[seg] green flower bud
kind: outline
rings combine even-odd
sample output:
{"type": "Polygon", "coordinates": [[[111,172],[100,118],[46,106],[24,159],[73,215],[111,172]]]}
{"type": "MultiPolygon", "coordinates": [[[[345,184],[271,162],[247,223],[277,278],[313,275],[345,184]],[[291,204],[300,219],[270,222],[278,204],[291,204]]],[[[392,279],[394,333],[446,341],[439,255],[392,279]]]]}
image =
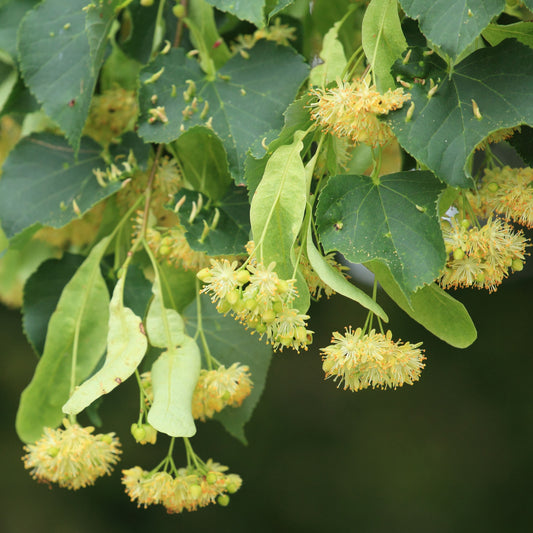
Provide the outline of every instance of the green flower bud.
{"type": "Polygon", "coordinates": [[[272,323],[275,319],[276,318],[276,314],[274,310],[272,309],[268,309],[262,313],[261,317],[263,321],[267,324],[268,324],[272,323]]]}
{"type": "Polygon", "coordinates": [[[327,374],[330,372],[333,367],[335,363],[332,359],[325,359],[323,362],[322,367],[323,371],[327,374]]]}
{"type": "Polygon", "coordinates": [[[228,505],[230,501],[230,497],[226,494],[221,494],[223,495],[219,495],[217,499],[217,502],[219,505],[224,507],[228,505]]]}
{"type": "Polygon", "coordinates": [[[518,259],[514,259],[512,262],[512,269],[515,271],[522,271],[524,267],[524,263],[522,260],[518,259]]]}
{"type": "Polygon", "coordinates": [[[174,15],[178,18],[182,18],[184,17],[186,13],[185,8],[182,4],[177,4],[173,6],[172,11],[174,15]]]}
{"type": "Polygon", "coordinates": [[[136,442],[139,442],[145,439],[146,435],[146,431],[143,425],[133,424],[132,423],[130,430],[131,433],[136,442]]]}
{"type": "Polygon", "coordinates": [[[250,280],[250,273],[246,270],[241,270],[236,273],[236,278],[237,282],[241,285],[243,285],[249,282],[250,280]]]}
{"type": "Polygon", "coordinates": [[[499,190],[499,186],[496,182],[492,182],[488,184],[487,188],[489,192],[494,193],[498,191],[499,190]]]}
{"type": "Polygon", "coordinates": [[[216,473],[212,472],[209,472],[206,476],[206,480],[208,484],[212,485],[217,481],[217,477],[216,473]]]}
{"type": "Polygon", "coordinates": [[[210,269],[206,267],[206,268],[201,269],[197,274],[198,279],[205,283],[209,283],[213,279],[210,272],[210,269]]]}
{"type": "Polygon", "coordinates": [[[198,499],[201,495],[202,493],[202,489],[200,485],[194,484],[189,487],[190,494],[191,496],[194,500],[198,499]]]}
{"type": "Polygon", "coordinates": [[[153,5],[154,4],[154,0],[140,0],[140,4],[145,7],[148,7],[153,5]]]}
{"type": "Polygon", "coordinates": [[[257,307],[258,303],[256,299],[254,298],[250,298],[244,302],[245,308],[251,311],[255,310],[257,307]]]}
{"type": "Polygon", "coordinates": [[[273,311],[277,314],[281,313],[283,310],[283,303],[279,300],[277,300],[273,302],[273,311]]]}
{"type": "Polygon", "coordinates": [[[229,292],[226,296],[226,301],[232,306],[236,304],[239,301],[240,297],[240,293],[239,291],[234,289],[229,292]]]}
{"type": "Polygon", "coordinates": [[[461,260],[463,259],[465,255],[464,251],[460,248],[458,248],[453,251],[453,258],[456,260],[461,260]]]}
{"type": "Polygon", "coordinates": [[[227,484],[226,488],[229,493],[232,494],[236,493],[238,489],[239,488],[237,484],[233,482],[231,482],[227,484]]]}
{"type": "Polygon", "coordinates": [[[277,287],[279,294],[283,294],[287,293],[290,287],[289,283],[285,280],[280,279],[277,283],[277,287]]]}

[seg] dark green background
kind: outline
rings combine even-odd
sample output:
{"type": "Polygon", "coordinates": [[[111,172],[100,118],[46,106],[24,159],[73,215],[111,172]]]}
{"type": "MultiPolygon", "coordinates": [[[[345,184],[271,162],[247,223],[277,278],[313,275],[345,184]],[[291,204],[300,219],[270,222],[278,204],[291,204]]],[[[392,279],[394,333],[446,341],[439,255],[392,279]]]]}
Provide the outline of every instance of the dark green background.
{"type": "MultiPolygon", "coordinates": [[[[74,492],[38,484],[29,477],[20,460],[21,446],[13,429],[18,396],[30,378],[36,359],[22,336],[18,312],[0,309],[3,362],[0,385],[3,418],[0,455],[1,491],[0,531],[4,533],[166,532],[187,531],[306,533],[333,531],[352,531],[365,533],[424,532],[528,532],[532,530],[533,418],[533,352],[531,348],[533,279],[523,273],[509,279],[493,296],[481,291],[463,291],[456,294],[468,306],[479,330],[479,340],[467,351],[448,347],[411,321],[381,294],[380,300],[389,313],[395,338],[424,342],[428,361],[419,384],[394,391],[366,391],[355,393],[339,390],[332,381],[324,381],[317,348],[301,354],[283,354],[275,356],[265,394],[247,431],[250,444],[246,447],[229,437],[217,423],[203,424],[192,443],[203,458],[213,457],[244,477],[244,484],[226,509],[215,506],[182,515],[167,516],[162,506],[138,510],[122,491],[119,472],[98,481],[96,486],[74,492]]],[[[150,469],[165,453],[162,445],[152,448],[134,445],[128,431],[138,406],[134,383],[128,383],[109,395],[103,410],[105,431],[117,430],[124,445],[123,468],[139,464],[150,469]]],[[[315,346],[326,346],[331,330],[362,324],[363,310],[339,297],[314,307],[311,327],[317,331],[315,346]]],[[[177,464],[185,462],[178,445],[177,464]]]]}

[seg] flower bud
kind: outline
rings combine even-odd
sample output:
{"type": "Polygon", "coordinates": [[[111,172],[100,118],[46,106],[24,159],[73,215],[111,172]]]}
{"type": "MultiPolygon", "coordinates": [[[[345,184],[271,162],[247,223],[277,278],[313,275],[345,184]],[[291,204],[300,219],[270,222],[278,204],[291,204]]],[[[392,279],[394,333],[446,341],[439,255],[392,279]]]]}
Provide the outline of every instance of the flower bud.
{"type": "Polygon", "coordinates": [[[202,493],[202,489],[200,485],[196,484],[189,486],[189,488],[190,494],[193,499],[196,500],[200,497],[202,493]]]}
{"type": "Polygon", "coordinates": [[[201,269],[197,274],[198,280],[199,278],[202,282],[207,283],[211,282],[213,278],[210,272],[210,269],[206,267],[206,268],[201,269]]]}
{"type": "Polygon", "coordinates": [[[515,271],[522,271],[524,266],[524,264],[522,260],[518,259],[514,259],[512,262],[512,269],[515,271]]]}
{"type": "Polygon", "coordinates": [[[456,260],[461,260],[463,259],[465,255],[464,251],[460,248],[458,248],[453,251],[453,258],[456,260]]]}
{"type": "Polygon", "coordinates": [[[236,273],[236,280],[240,285],[244,285],[250,281],[250,273],[246,270],[241,270],[236,273]]]}
{"type": "Polygon", "coordinates": [[[228,505],[230,501],[230,497],[226,494],[221,494],[223,495],[219,495],[217,499],[217,502],[219,505],[224,507],[228,505]]]}

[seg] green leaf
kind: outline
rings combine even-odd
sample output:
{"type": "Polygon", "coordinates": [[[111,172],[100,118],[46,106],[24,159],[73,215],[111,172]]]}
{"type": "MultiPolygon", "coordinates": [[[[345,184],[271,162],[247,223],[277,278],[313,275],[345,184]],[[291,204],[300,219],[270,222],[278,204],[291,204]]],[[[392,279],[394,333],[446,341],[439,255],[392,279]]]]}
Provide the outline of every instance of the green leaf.
{"type": "Polygon", "coordinates": [[[311,227],[309,227],[307,238],[307,255],[310,265],[323,282],[333,289],[335,292],[353,300],[373,312],[383,320],[388,323],[388,317],[384,310],[369,296],[363,291],[351,283],[321,255],[313,243],[311,227]]]}
{"type": "Polygon", "coordinates": [[[485,39],[493,46],[495,46],[505,39],[514,38],[520,42],[530,47],[533,47],[533,22],[518,22],[513,24],[505,25],[490,24],[482,33],[484,39],[485,39]]]}
{"type": "Polygon", "coordinates": [[[342,19],[334,24],[332,28],[324,36],[320,58],[324,61],[312,69],[310,75],[310,81],[311,85],[317,85],[324,86],[337,78],[341,78],[347,61],[342,43],[339,41],[338,36],[340,28],[347,18],[351,13],[351,9],[342,19]]]}
{"type": "Polygon", "coordinates": [[[362,43],[365,54],[372,67],[377,79],[377,85],[380,91],[385,93],[387,89],[394,89],[396,85],[390,71],[393,64],[407,47],[407,43],[403,34],[398,13],[397,0],[372,0],[365,13],[362,25],[362,43]]]}
{"type": "Polygon", "coordinates": [[[213,130],[220,138],[227,152],[230,172],[238,184],[242,184],[243,167],[247,152],[256,141],[260,141],[269,131],[279,129],[282,124],[282,113],[293,99],[299,87],[307,75],[308,69],[300,57],[292,49],[275,45],[269,42],[259,42],[250,52],[249,60],[238,55],[230,59],[220,70],[216,80],[206,80],[197,62],[187,57],[182,49],[173,49],[166,55],[160,55],[141,72],[139,135],[147,142],[168,143],[174,141],[185,131],[197,125],[205,126],[211,124],[213,130]],[[157,121],[150,123],[150,109],[164,108],[168,122],[157,121]],[[196,104],[192,96],[187,102],[184,95],[190,85],[187,79],[195,83],[196,104]],[[158,96],[156,106],[152,102],[153,94],[158,96]]]}
{"type": "Polygon", "coordinates": [[[465,348],[471,345],[477,338],[477,331],[465,307],[434,283],[424,287],[410,295],[409,299],[405,296],[388,268],[378,261],[372,261],[364,265],[374,273],[378,281],[388,295],[412,318],[440,339],[457,348],[465,348]]]}
{"type": "Polygon", "coordinates": [[[400,4],[407,15],[411,18],[418,20],[422,32],[430,41],[438,46],[449,56],[454,59],[487,27],[493,17],[501,13],[505,6],[505,0],[434,0],[430,1],[424,0],[400,0],[400,4]]]}
{"type": "Polygon", "coordinates": [[[260,27],[264,25],[263,18],[263,11],[265,3],[265,0],[205,0],[220,11],[228,12],[234,15],[241,20],[246,20],[260,27]]]}
{"type": "MultiPolygon", "coordinates": [[[[263,391],[273,352],[269,346],[259,341],[253,336],[240,324],[230,316],[224,316],[218,313],[208,296],[202,294],[200,298],[203,330],[212,355],[227,368],[233,363],[238,362],[249,367],[253,384],[252,392],[243,402],[241,406],[236,408],[228,407],[213,417],[220,422],[230,434],[246,444],[246,438],[244,432],[244,426],[250,419],[263,391]]],[[[195,301],[187,309],[184,314],[188,335],[194,335],[197,327],[197,302],[195,301]]]]}
{"type": "Polygon", "coordinates": [[[41,264],[37,270],[30,276],[24,287],[24,297],[22,309],[23,319],[23,328],[27,338],[37,354],[41,355],[44,349],[47,329],[50,318],[55,310],[61,294],[65,286],[78,269],[84,260],[83,256],[65,253],[61,259],[50,259],[41,264]]]}
{"type": "Polygon", "coordinates": [[[515,149],[526,164],[533,167],[533,151],[530,149],[533,145],[533,128],[529,126],[522,126],[519,132],[515,133],[508,142],[515,149]]]}
{"type": "Polygon", "coordinates": [[[190,33],[190,38],[194,48],[199,50],[200,55],[206,54],[213,62],[216,69],[222,67],[232,55],[226,43],[221,39],[216,26],[213,7],[204,0],[191,0],[188,5],[187,22],[190,33]]]}
{"type": "Polygon", "coordinates": [[[135,265],[130,265],[128,269],[124,290],[124,305],[132,310],[134,313],[142,318],[146,314],[152,295],[152,285],[150,281],[146,279],[141,269],[135,265]]]}
{"type": "Polygon", "coordinates": [[[107,394],[132,375],[144,357],[147,347],[147,341],[142,324],[142,319],[123,304],[124,276],[117,281],[109,307],[109,324],[107,340],[107,354],[102,368],[77,388],[62,408],[63,412],[70,415],[77,414],[103,395],[107,394]]]}
{"type": "Polygon", "coordinates": [[[453,186],[470,187],[472,182],[465,168],[476,145],[494,131],[523,124],[533,124],[533,107],[529,104],[533,98],[533,70],[524,66],[533,64],[533,50],[518,42],[506,40],[496,47],[476,51],[455,67],[452,75],[448,76],[444,62],[434,55],[424,57],[419,49],[413,49],[409,63],[398,71],[404,74],[412,66],[424,62],[423,68],[419,66],[427,83],[415,83],[411,92],[414,111],[410,121],[406,122],[407,104],[401,109],[390,113],[387,118],[403,148],[431,170],[440,178],[453,186]],[[434,97],[428,98],[428,91],[431,85],[430,80],[439,85],[434,97]],[[474,112],[473,99],[478,107],[482,118],[477,118],[474,112]]]}
{"type": "Polygon", "coordinates": [[[179,161],[187,182],[196,190],[206,195],[213,200],[220,200],[226,192],[231,181],[231,177],[228,169],[227,156],[221,141],[210,128],[200,127],[193,127],[177,139],[172,146],[179,161]]]}
{"type": "Polygon", "coordinates": [[[24,83],[23,79],[19,75],[18,79],[2,109],[0,115],[9,114],[25,114],[32,113],[39,110],[40,106],[24,83]]]}
{"type": "Polygon", "coordinates": [[[17,34],[17,30],[21,20],[27,12],[35,6],[38,0],[11,0],[0,8],[0,50],[6,52],[14,61],[17,57],[16,40],[17,34]]]}
{"type": "Polygon", "coordinates": [[[44,0],[33,9],[22,21],[18,34],[18,45],[21,69],[26,83],[44,109],[48,116],[60,126],[74,150],[78,150],[83,127],[86,120],[99,69],[103,58],[104,44],[114,16],[112,6],[107,2],[101,3],[88,10],[86,27],[86,13],[82,10],[87,4],[87,0],[44,0]]]}
{"type": "Polygon", "coordinates": [[[179,210],[181,223],[187,231],[186,235],[187,241],[193,250],[204,252],[210,255],[237,255],[245,253],[245,246],[249,239],[250,228],[248,195],[246,188],[232,186],[224,198],[217,202],[209,203],[209,199],[194,191],[183,189],[175,196],[173,202],[186,200],[179,210]],[[190,223],[189,221],[191,214],[200,197],[203,198],[203,206],[190,223]]]}
{"type": "Polygon", "coordinates": [[[174,309],[180,313],[195,299],[196,293],[196,275],[194,271],[189,271],[165,264],[160,264],[160,273],[165,306],[174,309]]]}
{"type": "Polygon", "coordinates": [[[5,64],[7,63],[0,62],[0,114],[2,114],[5,106],[9,101],[12,92],[16,86],[19,78],[16,68],[11,65],[5,64]]]}
{"type": "Polygon", "coordinates": [[[185,337],[183,346],[163,352],[152,366],[151,372],[154,400],[148,413],[147,420],[156,430],[174,437],[192,437],[196,432],[196,428],[192,414],[192,397],[199,377],[201,366],[201,358],[200,351],[195,341],[189,337],[185,337]]]}
{"type": "Polygon", "coordinates": [[[364,263],[373,259],[379,259],[388,265],[402,290],[406,295],[435,279],[444,265],[446,256],[437,213],[437,198],[444,187],[429,171],[411,171],[396,173],[381,177],[378,184],[367,176],[349,175],[332,176],[320,195],[316,214],[317,226],[325,252],[338,251],[353,263],[364,263]]]}
{"type": "Polygon", "coordinates": [[[103,168],[107,165],[100,155],[100,146],[86,137],[82,141],[78,158],[63,138],[49,133],[41,133],[29,136],[20,141],[10,153],[4,164],[2,178],[0,182],[0,217],[6,235],[10,238],[25,229],[36,224],[46,225],[59,228],[78,217],[73,201],[76,201],[81,216],[101,200],[117,191],[120,187],[120,182],[111,183],[103,189],[98,183],[92,171],[98,167],[103,168]]]}
{"type": "Polygon", "coordinates": [[[42,435],[44,427],[57,427],[64,417],[62,407],[69,397],[72,377],[75,385],[86,379],[94,369],[105,350],[109,312],[109,295],[101,273],[99,264],[110,241],[108,236],[96,245],[76,273],[64,288],[56,308],[50,319],[43,355],[37,365],[33,378],[22,394],[16,421],[17,433],[23,442],[34,442],[42,435]],[[77,347],[76,361],[72,360],[75,347],[77,347]],[[71,376],[73,363],[75,367],[75,375],[71,376]]]}
{"type": "Polygon", "coordinates": [[[146,332],[151,346],[172,349],[179,345],[183,344],[185,337],[184,323],[182,317],[176,310],[165,308],[157,282],[152,285],[152,291],[154,296],[150,305],[146,319],[146,332]]]}
{"type": "MultiPolygon", "coordinates": [[[[272,262],[276,263],[275,271],[282,280],[294,278],[295,264],[292,252],[304,218],[307,195],[306,173],[300,154],[304,146],[302,140],[305,134],[299,131],[294,136],[294,142],[289,145],[283,145],[276,149],[268,161],[263,177],[253,196],[250,211],[250,218],[253,238],[257,252],[257,260],[267,266],[272,262]]],[[[309,294],[307,286],[300,273],[296,273],[298,296],[295,307],[305,312],[309,305],[309,294]]]]}

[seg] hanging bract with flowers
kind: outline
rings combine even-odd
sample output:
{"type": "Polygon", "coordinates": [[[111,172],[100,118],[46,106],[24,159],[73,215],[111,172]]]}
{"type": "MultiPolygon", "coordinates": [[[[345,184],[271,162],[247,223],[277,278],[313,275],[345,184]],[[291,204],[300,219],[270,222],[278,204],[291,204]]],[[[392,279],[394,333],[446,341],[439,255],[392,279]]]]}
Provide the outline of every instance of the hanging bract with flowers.
{"type": "Polygon", "coordinates": [[[454,296],[455,288],[475,288],[492,292],[527,265],[530,243],[523,229],[533,227],[533,129],[533,55],[531,33],[533,2],[470,1],[468,10],[447,1],[372,0],[335,2],[341,16],[331,21],[329,1],[117,0],[44,0],[39,3],[2,1],[0,19],[9,21],[0,38],[0,138],[1,299],[5,304],[22,308],[25,333],[39,358],[33,377],[22,393],[15,426],[25,450],[24,465],[36,480],[74,490],[93,484],[122,461],[122,485],[137,506],[161,505],[169,514],[190,511],[215,503],[226,506],[243,484],[241,477],[213,459],[199,457],[192,447],[204,424],[215,418],[239,441],[264,388],[270,360],[292,349],[305,357],[322,357],[323,376],[316,375],[316,387],[336,387],[353,392],[416,385],[430,357],[417,340],[399,340],[381,302],[379,286],[411,317],[452,347],[467,348],[478,335],[466,309],[454,296]],[[147,448],[143,465],[132,465],[114,432],[95,431],[97,404],[104,427],[107,395],[128,380],[138,384],[138,398],[124,416],[131,418],[131,439],[147,448]],[[332,333],[329,347],[314,344],[313,303],[324,297],[352,299],[368,311],[366,321],[332,333]],[[369,291],[349,274],[356,263],[373,272],[375,286],[369,291]],[[149,447],[166,438],[169,446],[165,457],[155,457],[149,447]]]}

